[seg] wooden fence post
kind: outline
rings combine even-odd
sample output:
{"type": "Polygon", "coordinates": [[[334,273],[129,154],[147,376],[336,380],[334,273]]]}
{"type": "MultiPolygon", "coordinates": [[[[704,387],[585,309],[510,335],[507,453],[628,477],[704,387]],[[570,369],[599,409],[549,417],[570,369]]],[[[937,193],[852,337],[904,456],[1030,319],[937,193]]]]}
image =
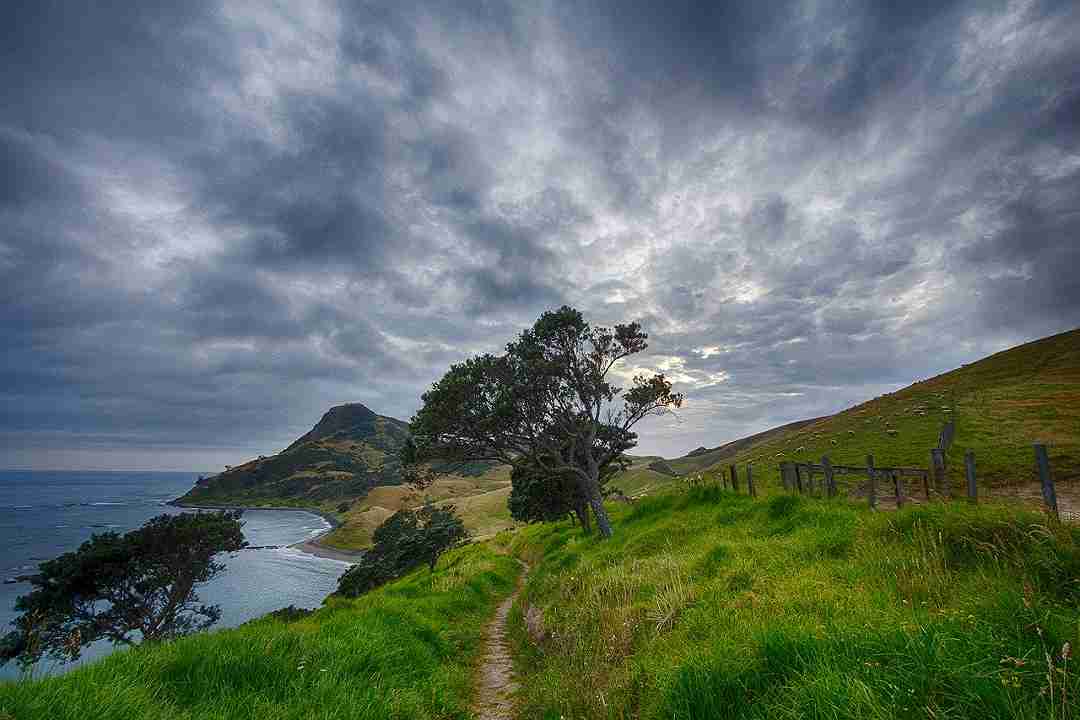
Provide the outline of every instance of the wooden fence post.
{"type": "Polygon", "coordinates": [[[1044,500],[1048,508],[1056,519],[1060,519],[1054,482],[1052,478],[1049,465],[1047,449],[1046,444],[1034,444],[1035,456],[1042,487],[1042,492],[1044,500]]]}
{"type": "Polygon", "coordinates": [[[730,467],[731,480],[732,484],[732,489],[734,492],[738,492],[738,482],[737,469],[735,464],[731,464],[730,467]]]}
{"type": "Polygon", "coordinates": [[[753,481],[752,468],[752,464],[748,462],[746,468],[746,476],[747,480],[748,494],[752,497],[756,497],[756,489],[753,481]]]}
{"type": "Polygon", "coordinates": [[[799,463],[794,463],[794,469],[796,486],[797,490],[800,495],[803,493],[804,488],[802,476],[802,471],[801,467],[799,463]]]}
{"type": "Polygon", "coordinates": [[[782,483],[784,490],[789,492],[793,490],[793,482],[791,470],[791,464],[788,460],[780,463],[780,470],[782,483]]]}
{"type": "Polygon", "coordinates": [[[871,509],[876,509],[877,505],[877,473],[874,466],[874,459],[872,454],[868,454],[866,459],[869,481],[868,501],[871,509]]]}
{"type": "Polygon", "coordinates": [[[977,480],[976,473],[975,456],[973,451],[967,450],[964,457],[967,486],[967,491],[968,499],[972,502],[977,502],[977,480]]]}
{"type": "Polygon", "coordinates": [[[897,470],[892,470],[892,479],[895,492],[896,504],[898,509],[903,506],[904,498],[904,494],[903,475],[897,470]]]}
{"type": "Polygon", "coordinates": [[[940,496],[946,496],[946,492],[945,463],[944,450],[939,448],[931,449],[931,467],[933,475],[933,483],[935,492],[940,496]]]}
{"type": "Polygon", "coordinates": [[[825,479],[826,493],[828,497],[834,497],[836,493],[835,475],[830,461],[827,456],[823,456],[821,462],[824,471],[825,479]]]}
{"type": "Polygon", "coordinates": [[[954,438],[955,432],[955,421],[949,420],[951,421],[946,422],[939,435],[939,444],[938,448],[946,451],[950,448],[954,438]]]}

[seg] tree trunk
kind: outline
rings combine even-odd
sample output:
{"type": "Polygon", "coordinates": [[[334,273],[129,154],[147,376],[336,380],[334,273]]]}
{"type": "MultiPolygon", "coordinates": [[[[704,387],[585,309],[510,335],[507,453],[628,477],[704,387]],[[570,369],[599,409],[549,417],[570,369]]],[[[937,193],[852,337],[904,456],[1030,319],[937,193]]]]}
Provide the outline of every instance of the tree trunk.
{"type": "Polygon", "coordinates": [[[587,494],[589,504],[593,511],[602,538],[610,538],[613,534],[600,491],[598,479],[594,478],[588,483],[587,494]]]}
{"type": "Polygon", "coordinates": [[[588,504],[583,500],[575,503],[574,513],[578,519],[582,527],[585,534],[591,534],[592,530],[589,515],[588,504]]]}

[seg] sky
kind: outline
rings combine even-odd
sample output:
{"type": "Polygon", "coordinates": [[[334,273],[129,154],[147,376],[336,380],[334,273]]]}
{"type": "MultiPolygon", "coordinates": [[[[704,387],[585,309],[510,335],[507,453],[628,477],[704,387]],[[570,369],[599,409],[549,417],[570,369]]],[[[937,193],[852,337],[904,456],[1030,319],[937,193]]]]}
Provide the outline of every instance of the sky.
{"type": "Polygon", "coordinates": [[[501,348],[545,310],[571,304],[598,326],[638,320],[649,335],[650,349],[617,369],[622,381],[641,370],[663,371],[687,397],[680,413],[641,425],[639,452],[675,456],[787,422],[834,412],[1013,345],[1080,326],[1080,5],[1074,2],[662,2],[333,2],[36,2],[0,8],[0,326],[6,341],[0,361],[0,467],[212,470],[285,447],[335,404],[360,401],[379,413],[409,419],[421,395],[455,361],[501,348]]]}

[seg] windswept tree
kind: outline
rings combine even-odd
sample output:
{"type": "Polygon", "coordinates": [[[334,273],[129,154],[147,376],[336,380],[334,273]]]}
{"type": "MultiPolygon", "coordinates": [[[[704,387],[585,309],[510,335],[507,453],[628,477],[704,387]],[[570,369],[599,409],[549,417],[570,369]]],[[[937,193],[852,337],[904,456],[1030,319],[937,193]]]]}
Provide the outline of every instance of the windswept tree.
{"type": "MultiPolygon", "coordinates": [[[[511,491],[507,502],[512,518],[524,522],[548,522],[563,519],[569,515],[575,517],[586,533],[591,533],[591,526],[588,500],[582,491],[577,475],[569,471],[554,473],[527,461],[521,461],[513,466],[511,472],[511,491]]],[[[603,467],[600,477],[601,493],[606,496],[605,486],[608,480],[626,467],[627,463],[621,457],[603,467]]]]}
{"type": "Polygon", "coordinates": [[[613,327],[591,327],[577,309],[565,307],[542,315],[535,324],[506,346],[505,355],[484,354],[453,366],[422,398],[422,406],[410,423],[412,439],[402,460],[414,464],[435,458],[506,463],[516,468],[526,467],[529,473],[545,472],[556,478],[573,478],[575,491],[592,511],[603,537],[613,533],[602,501],[601,480],[609,467],[637,442],[634,426],[648,416],[666,413],[681,405],[682,399],[662,373],[637,375],[625,390],[610,382],[609,376],[616,363],[647,348],[647,336],[637,322],[613,327]]]}
{"type": "Polygon", "coordinates": [[[245,546],[239,511],[211,513],[190,513],[157,516],[138,529],[122,535],[112,532],[95,534],[77,549],[42,564],[38,575],[31,577],[32,591],[17,599],[15,607],[21,614],[13,623],[17,627],[0,641],[0,664],[16,658],[23,666],[30,666],[46,654],[64,661],[76,660],[85,646],[102,639],[124,645],[165,640],[207,628],[221,617],[219,606],[202,604],[195,589],[225,570],[225,566],[213,558],[219,553],[239,550],[245,546]]]}
{"type": "Polygon", "coordinates": [[[372,546],[357,563],[348,569],[339,579],[338,594],[348,597],[356,597],[404,574],[420,564],[427,564],[432,574],[441,554],[469,540],[467,530],[453,505],[436,506],[429,500],[417,509],[402,509],[383,522],[374,532],[372,546]]]}

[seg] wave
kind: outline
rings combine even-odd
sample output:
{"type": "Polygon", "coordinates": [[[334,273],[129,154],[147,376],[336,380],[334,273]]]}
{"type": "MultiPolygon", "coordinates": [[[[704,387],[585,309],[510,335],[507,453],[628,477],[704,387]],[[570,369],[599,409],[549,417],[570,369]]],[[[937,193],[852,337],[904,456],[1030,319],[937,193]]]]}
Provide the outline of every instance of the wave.
{"type": "Polygon", "coordinates": [[[67,509],[79,507],[123,506],[129,505],[131,503],[118,501],[102,501],[98,502],[75,502],[51,503],[36,505],[10,505],[0,506],[0,510],[30,510],[35,509],[50,510],[67,509]]]}

